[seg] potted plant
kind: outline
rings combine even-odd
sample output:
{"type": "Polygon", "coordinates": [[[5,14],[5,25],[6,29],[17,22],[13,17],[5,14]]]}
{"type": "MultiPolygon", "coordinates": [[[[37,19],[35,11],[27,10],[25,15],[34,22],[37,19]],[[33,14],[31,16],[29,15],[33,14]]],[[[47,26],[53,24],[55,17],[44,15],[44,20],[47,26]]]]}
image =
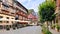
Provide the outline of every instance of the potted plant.
{"type": "Polygon", "coordinates": [[[55,28],[55,24],[52,24],[51,28],[54,29],[55,28]]]}
{"type": "Polygon", "coordinates": [[[42,26],[42,33],[45,34],[52,34],[46,27],[42,26]]]}
{"type": "Polygon", "coordinates": [[[59,30],[60,28],[58,24],[56,24],[56,29],[59,33],[59,30]]]}
{"type": "Polygon", "coordinates": [[[45,32],[45,34],[53,34],[47,29],[45,32]]]}

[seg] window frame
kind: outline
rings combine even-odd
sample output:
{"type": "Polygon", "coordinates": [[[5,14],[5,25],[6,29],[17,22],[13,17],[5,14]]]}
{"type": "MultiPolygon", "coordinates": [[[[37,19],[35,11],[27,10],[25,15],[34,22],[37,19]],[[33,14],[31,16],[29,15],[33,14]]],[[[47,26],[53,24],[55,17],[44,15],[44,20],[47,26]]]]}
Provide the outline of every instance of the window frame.
{"type": "Polygon", "coordinates": [[[4,17],[2,16],[0,16],[0,19],[4,17]]]}
{"type": "Polygon", "coordinates": [[[5,17],[8,19],[9,19],[9,17],[5,17]]]}

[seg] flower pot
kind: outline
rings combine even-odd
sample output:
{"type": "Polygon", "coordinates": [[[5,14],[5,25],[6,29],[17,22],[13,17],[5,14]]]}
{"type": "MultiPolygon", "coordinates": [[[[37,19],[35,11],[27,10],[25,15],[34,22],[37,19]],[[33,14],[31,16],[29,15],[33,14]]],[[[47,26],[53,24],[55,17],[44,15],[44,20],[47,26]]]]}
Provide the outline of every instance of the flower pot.
{"type": "Polygon", "coordinates": [[[53,29],[53,27],[50,28],[53,29]]]}
{"type": "Polygon", "coordinates": [[[59,29],[57,29],[57,32],[59,32],[59,29]]]}
{"type": "Polygon", "coordinates": [[[43,32],[42,30],[42,34],[46,34],[43,32]]]}
{"type": "Polygon", "coordinates": [[[59,28],[55,28],[56,31],[59,32],[59,28]]]}
{"type": "Polygon", "coordinates": [[[58,32],[60,31],[58,30],[57,30],[58,32]]]}
{"type": "Polygon", "coordinates": [[[44,32],[41,33],[44,34],[44,32]]]}

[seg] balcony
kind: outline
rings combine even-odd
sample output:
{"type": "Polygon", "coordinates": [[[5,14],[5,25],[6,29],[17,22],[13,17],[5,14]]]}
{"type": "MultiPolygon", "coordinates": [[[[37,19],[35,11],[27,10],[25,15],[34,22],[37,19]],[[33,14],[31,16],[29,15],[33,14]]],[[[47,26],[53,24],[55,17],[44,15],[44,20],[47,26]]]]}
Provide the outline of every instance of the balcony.
{"type": "Polygon", "coordinates": [[[3,5],[2,4],[1,10],[2,12],[1,13],[5,14],[9,14],[9,8],[8,8],[3,5]]]}
{"type": "Polygon", "coordinates": [[[9,2],[7,4],[11,6],[13,6],[13,4],[9,2]]]}
{"type": "Polygon", "coordinates": [[[27,11],[25,11],[22,7],[15,4],[14,3],[14,7],[18,7],[17,8],[25,13],[27,13],[27,11]]]}
{"type": "Polygon", "coordinates": [[[4,3],[2,3],[2,5],[1,9],[4,10],[8,11],[9,7],[10,6],[4,3]]]}
{"type": "Polygon", "coordinates": [[[10,2],[10,0],[9,1],[7,0],[6,1],[4,0],[1,2],[7,5],[13,6],[13,3],[10,2]]]}
{"type": "Polygon", "coordinates": [[[3,6],[2,7],[1,9],[4,10],[9,10],[3,6]]]}

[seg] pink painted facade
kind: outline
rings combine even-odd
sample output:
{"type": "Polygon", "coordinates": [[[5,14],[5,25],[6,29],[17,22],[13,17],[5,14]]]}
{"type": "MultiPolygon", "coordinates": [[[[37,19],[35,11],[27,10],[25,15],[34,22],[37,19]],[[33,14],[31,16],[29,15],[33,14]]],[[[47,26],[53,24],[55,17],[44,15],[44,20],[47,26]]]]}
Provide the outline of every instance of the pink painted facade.
{"type": "Polygon", "coordinates": [[[29,14],[28,17],[28,19],[36,20],[38,18],[32,14],[29,14]]]}

